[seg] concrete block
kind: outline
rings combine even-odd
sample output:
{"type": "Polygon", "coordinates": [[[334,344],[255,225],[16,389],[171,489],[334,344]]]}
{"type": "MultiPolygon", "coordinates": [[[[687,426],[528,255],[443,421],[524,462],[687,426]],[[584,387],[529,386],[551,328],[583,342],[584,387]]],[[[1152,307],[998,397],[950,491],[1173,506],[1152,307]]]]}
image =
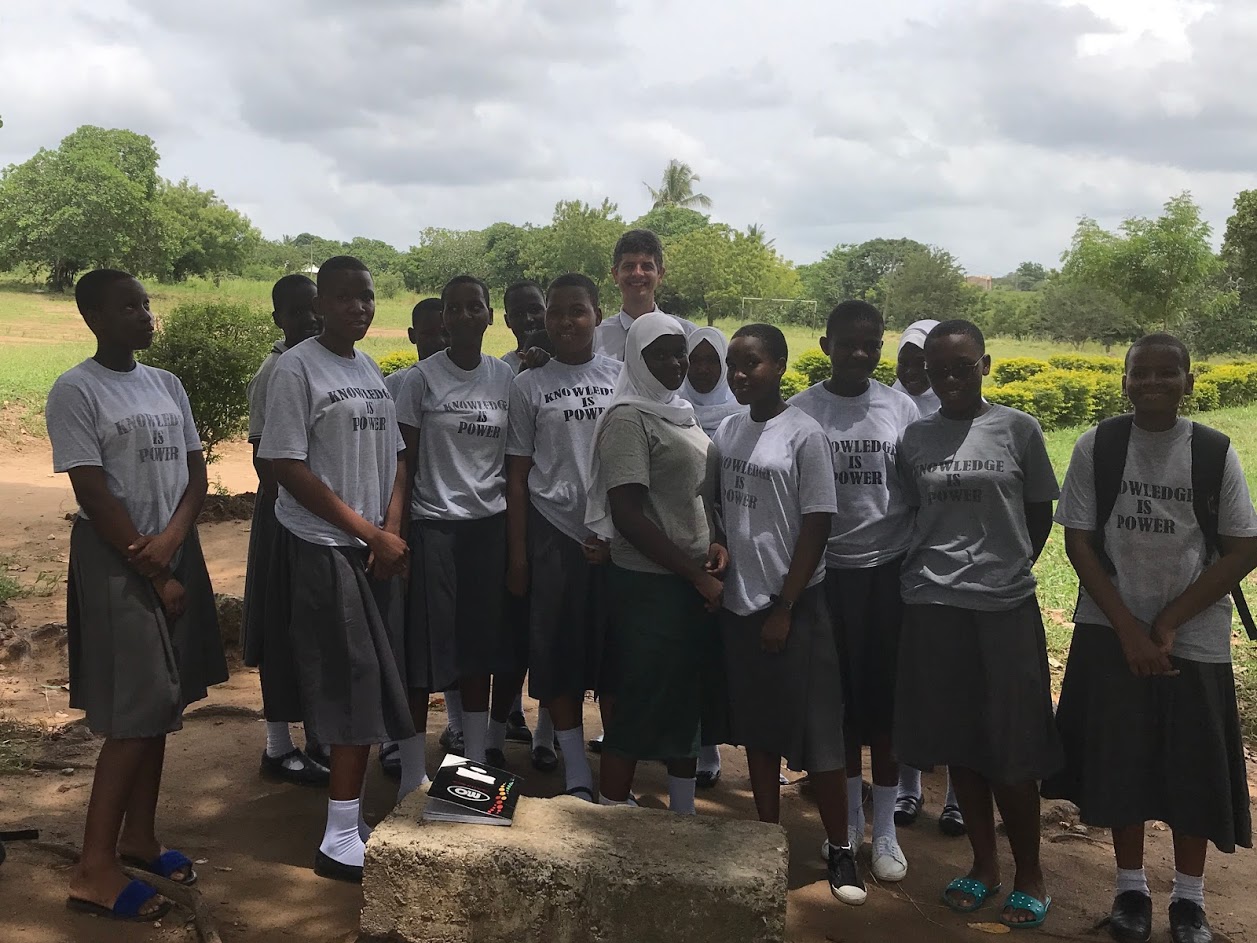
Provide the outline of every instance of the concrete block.
{"type": "Polygon", "coordinates": [[[521,797],[511,828],[422,821],[426,795],[415,791],[375,830],[367,846],[361,928],[365,938],[418,943],[633,943],[658,940],[722,943],[782,941],[785,929],[788,845],[783,828],[758,822],[699,816],[683,817],[659,810],[597,806],[572,797],[541,799],[521,797]]]}

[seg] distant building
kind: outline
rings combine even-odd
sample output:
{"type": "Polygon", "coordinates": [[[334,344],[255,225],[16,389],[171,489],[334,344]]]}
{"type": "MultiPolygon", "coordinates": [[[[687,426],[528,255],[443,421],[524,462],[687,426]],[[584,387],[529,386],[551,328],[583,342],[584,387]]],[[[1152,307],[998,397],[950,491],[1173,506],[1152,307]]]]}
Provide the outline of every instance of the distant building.
{"type": "Polygon", "coordinates": [[[965,277],[965,281],[969,284],[974,285],[980,288],[984,291],[991,291],[993,287],[993,277],[989,275],[970,275],[965,277]]]}

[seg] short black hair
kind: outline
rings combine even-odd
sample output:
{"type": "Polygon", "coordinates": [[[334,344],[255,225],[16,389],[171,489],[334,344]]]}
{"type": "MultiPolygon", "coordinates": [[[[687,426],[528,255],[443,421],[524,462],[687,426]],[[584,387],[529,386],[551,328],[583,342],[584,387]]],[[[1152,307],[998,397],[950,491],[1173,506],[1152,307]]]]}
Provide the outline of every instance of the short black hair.
{"type": "Polygon", "coordinates": [[[638,253],[651,255],[659,268],[663,268],[663,245],[658,236],[652,231],[645,229],[634,229],[626,232],[617,240],[613,252],[613,268],[618,266],[625,254],[638,253]]]}
{"type": "Polygon", "coordinates": [[[430,297],[421,300],[413,307],[411,315],[411,323],[412,327],[417,326],[421,317],[428,313],[442,314],[443,304],[440,298],[430,297]]]}
{"type": "Polygon", "coordinates": [[[483,280],[475,276],[467,274],[463,274],[451,278],[443,287],[440,298],[443,306],[447,301],[449,292],[454,288],[460,285],[470,284],[478,287],[482,294],[486,307],[490,306],[489,288],[483,280]]]}
{"type": "Polygon", "coordinates": [[[579,273],[566,273],[555,278],[550,284],[545,294],[548,303],[550,295],[558,288],[578,288],[586,292],[593,307],[597,308],[600,304],[599,291],[597,284],[586,275],[579,273]]]}
{"type": "Polygon", "coordinates": [[[979,327],[972,322],[964,319],[950,319],[941,322],[930,331],[925,340],[926,344],[943,337],[954,336],[962,336],[967,337],[976,343],[984,356],[985,352],[985,338],[979,327]]]}
{"type": "Polygon", "coordinates": [[[849,299],[839,303],[829,313],[826,324],[826,335],[831,335],[840,324],[850,324],[863,322],[875,324],[879,330],[884,331],[885,327],[883,315],[877,307],[867,301],[855,299],[849,299]]]}
{"type": "Polygon", "coordinates": [[[782,331],[774,325],[763,323],[752,323],[741,327],[733,335],[731,340],[735,340],[740,337],[751,337],[760,340],[774,359],[788,360],[788,344],[782,331]]]}
{"type": "Polygon", "coordinates": [[[75,299],[79,312],[83,314],[90,310],[97,310],[103,305],[105,292],[112,285],[120,281],[134,279],[132,274],[118,269],[100,268],[89,272],[80,277],[75,286],[75,299]]]}
{"type": "Polygon", "coordinates": [[[540,284],[534,281],[528,280],[513,282],[503,291],[503,303],[504,307],[508,306],[511,298],[514,294],[528,290],[535,290],[545,298],[545,291],[540,284]]]}
{"type": "Polygon", "coordinates": [[[367,265],[355,257],[347,255],[342,255],[329,258],[320,266],[316,276],[316,288],[321,291],[325,284],[325,276],[330,276],[338,272],[346,271],[365,272],[369,275],[370,271],[367,265]]]}
{"type": "Polygon", "coordinates": [[[525,337],[523,343],[523,351],[536,347],[544,350],[553,356],[555,352],[552,340],[546,329],[539,329],[528,333],[525,337]]]}
{"type": "Polygon", "coordinates": [[[281,277],[274,285],[272,289],[272,300],[273,310],[277,312],[286,304],[291,297],[299,288],[316,287],[315,282],[305,274],[293,273],[281,277]]]}
{"type": "Polygon", "coordinates": [[[1138,348],[1143,347],[1162,346],[1171,348],[1177,351],[1180,357],[1184,372],[1191,372],[1191,358],[1189,350],[1183,342],[1176,336],[1165,332],[1157,332],[1145,335],[1134,341],[1126,353],[1123,367],[1124,371],[1128,367],[1131,354],[1138,348]]]}

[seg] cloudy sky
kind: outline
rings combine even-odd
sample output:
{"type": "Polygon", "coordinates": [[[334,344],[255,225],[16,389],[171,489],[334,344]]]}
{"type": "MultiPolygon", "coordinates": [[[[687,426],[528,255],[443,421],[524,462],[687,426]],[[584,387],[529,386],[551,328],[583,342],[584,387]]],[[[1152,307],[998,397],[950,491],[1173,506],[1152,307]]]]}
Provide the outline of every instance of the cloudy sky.
{"type": "Polygon", "coordinates": [[[789,259],[811,262],[836,243],[905,235],[949,248],[971,273],[1004,273],[1026,258],[1053,265],[1082,214],[1111,225],[1128,215],[1154,214],[1170,195],[1190,188],[1220,235],[1236,192],[1257,184],[1257,4],[1249,0],[888,0],[854,3],[829,0],[184,0],[2,0],[0,15],[0,164],[23,160],[84,123],[131,128],[156,139],[165,176],[212,188],[272,237],[309,231],[335,237],[372,236],[407,248],[426,226],[477,229],[497,220],[544,223],[558,199],[614,200],[628,220],[649,209],[643,180],[655,183],[670,157],[691,163],[722,222],[763,225],[789,259]]]}

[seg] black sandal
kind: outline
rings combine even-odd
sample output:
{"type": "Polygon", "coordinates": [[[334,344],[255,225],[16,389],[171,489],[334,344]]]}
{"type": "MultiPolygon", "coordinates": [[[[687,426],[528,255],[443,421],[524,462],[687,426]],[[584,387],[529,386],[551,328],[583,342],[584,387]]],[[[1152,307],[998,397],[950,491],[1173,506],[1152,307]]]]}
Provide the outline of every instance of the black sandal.
{"type": "Polygon", "coordinates": [[[942,833],[951,837],[958,837],[966,835],[966,828],[960,808],[954,804],[949,804],[944,806],[938,821],[939,828],[942,833]]]}
{"type": "Polygon", "coordinates": [[[339,862],[319,850],[316,854],[315,863],[313,869],[316,875],[326,878],[352,883],[361,884],[363,879],[363,868],[339,862]]]}
{"type": "Polygon", "coordinates": [[[921,796],[902,794],[897,797],[895,804],[894,821],[896,826],[903,827],[912,826],[916,821],[922,809],[923,801],[921,796]]]}
{"type": "Polygon", "coordinates": [[[400,745],[395,741],[390,741],[381,745],[378,755],[379,762],[384,774],[393,779],[401,779],[401,766],[400,745]]]}
{"type": "Polygon", "coordinates": [[[299,747],[279,757],[272,757],[263,750],[260,768],[261,776],[303,786],[327,786],[330,776],[329,769],[313,761],[299,747]],[[296,759],[300,765],[293,767],[288,766],[286,761],[296,759]]]}

